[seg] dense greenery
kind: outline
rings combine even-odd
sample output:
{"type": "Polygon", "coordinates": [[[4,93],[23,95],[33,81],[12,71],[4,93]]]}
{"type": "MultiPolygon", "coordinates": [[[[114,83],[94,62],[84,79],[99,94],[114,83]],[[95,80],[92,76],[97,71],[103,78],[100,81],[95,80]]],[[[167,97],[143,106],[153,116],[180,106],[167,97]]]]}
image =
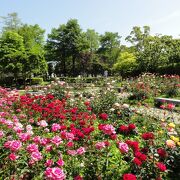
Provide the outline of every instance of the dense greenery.
{"type": "Polygon", "coordinates": [[[153,72],[164,74],[180,74],[180,39],[176,39],[171,36],[163,35],[150,35],[150,27],[146,26],[142,27],[134,27],[130,33],[131,34],[125,38],[127,42],[131,43],[130,48],[120,43],[121,36],[116,32],[106,32],[103,34],[99,34],[93,29],[82,30],[77,19],[70,19],[66,24],[62,24],[57,28],[53,28],[46,41],[44,41],[44,30],[39,27],[39,25],[33,25],[23,24],[16,13],[7,14],[7,17],[3,17],[4,23],[0,35],[0,70],[4,77],[11,77],[16,82],[18,78],[25,79],[30,78],[35,75],[45,77],[47,70],[51,76],[53,72],[59,76],[72,76],[74,77],[78,75],[91,76],[103,75],[105,70],[107,70],[109,75],[119,74],[125,77],[128,76],[133,76],[145,72],[153,72]],[[52,61],[57,64],[54,68],[51,63],[47,66],[48,61],[52,61]]]}

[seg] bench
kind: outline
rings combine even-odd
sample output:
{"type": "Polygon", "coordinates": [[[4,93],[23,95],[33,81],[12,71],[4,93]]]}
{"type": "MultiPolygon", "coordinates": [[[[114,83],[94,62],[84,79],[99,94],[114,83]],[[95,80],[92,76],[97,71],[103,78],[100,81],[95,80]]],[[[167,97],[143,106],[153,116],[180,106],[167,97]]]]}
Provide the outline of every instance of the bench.
{"type": "Polygon", "coordinates": [[[157,97],[159,98],[155,98],[156,103],[157,102],[163,103],[167,102],[165,103],[170,103],[178,105],[180,104],[180,100],[176,99],[164,98],[163,98],[157,97]]]}

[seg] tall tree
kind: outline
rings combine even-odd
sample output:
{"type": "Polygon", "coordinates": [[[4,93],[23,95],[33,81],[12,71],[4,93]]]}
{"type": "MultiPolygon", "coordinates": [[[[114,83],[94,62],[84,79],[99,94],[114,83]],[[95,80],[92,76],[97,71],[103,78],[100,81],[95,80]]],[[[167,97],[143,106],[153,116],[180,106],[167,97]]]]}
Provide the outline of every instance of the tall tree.
{"type": "Polygon", "coordinates": [[[22,71],[23,64],[22,61],[24,57],[25,50],[23,42],[23,38],[20,35],[13,31],[8,31],[3,33],[1,38],[0,39],[0,64],[3,68],[3,72],[6,73],[13,73],[15,80],[17,79],[19,73],[23,72],[22,71]]]}
{"type": "Polygon", "coordinates": [[[116,61],[120,51],[120,39],[121,37],[117,34],[119,33],[105,32],[105,34],[100,36],[100,47],[98,51],[101,57],[101,58],[106,65],[110,68],[112,68],[113,65],[116,61]]]}
{"type": "Polygon", "coordinates": [[[59,28],[55,29],[56,28],[52,29],[52,32],[48,35],[47,46],[46,45],[47,52],[47,56],[49,56],[49,54],[52,54],[54,58],[62,63],[63,67],[63,74],[66,75],[67,66],[66,63],[67,60],[71,60],[72,61],[71,65],[70,74],[74,76],[77,75],[76,64],[79,62],[77,61],[81,51],[85,48],[87,48],[87,42],[84,38],[85,36],[80,27],[77,20],[75,19],[71,19],[65,24],[59,26],[59,28]]]}
{"type": "Polygon", "coordinates": [[[86,33],[86,37],[87,39],[90,52],[92,53],[98,50],[100,42],[99,41],[100,38],[98,33],[97,32],[96,33],[94,29],[87,29],[86,33]]]}
{"type": "Polygon", "coordinates": [[[41,29],[38,24],[33,25],[23,24],[18,30],[18,34],[19,34],[23,37],[24,41],[24,44],[26,49],[30,49],[37,45],[42,48],[43,48],[44,44],[44,36],[45,30],[41,29]]]}
{"type": "Polygon", "coordinates": [[[141,27],[135,26],[131,32],[129,36],[126,37],[126,41],[127,41],[133,44],[133,47],[134,45],[137,51],[138,52],[143,51],[144,43],[146,39],[150,34],[150,27],[148,26],[143,26],[143,30],[141,30],[141,27]]]}
{"type": "Polygon", "coordinates": [[[3,21],[3,29],[1,30],[5,31],[9,30],[13,31],[17,31],[17,30],[22,24],[20,18],[19,18],[17,13],[15,12],[11,13],[10,13],[6,16],[2,16],[0,17],[3,21]]]}
{"type": "Polygon", "coordinates": [[[44,74],[47,70],[47,64],[45,60],[44,53],[45,55],[44,48],[44,34],[45,30],[41,29],[38,24],[32,25],[23,24],[18,30],[18,34],[20,34],[23,38],[24,45],[26,53],[26,57],[27,57],[25,65],[24,63],[23,73],[24,77],[31,77],[31,74],[44,74]]]}

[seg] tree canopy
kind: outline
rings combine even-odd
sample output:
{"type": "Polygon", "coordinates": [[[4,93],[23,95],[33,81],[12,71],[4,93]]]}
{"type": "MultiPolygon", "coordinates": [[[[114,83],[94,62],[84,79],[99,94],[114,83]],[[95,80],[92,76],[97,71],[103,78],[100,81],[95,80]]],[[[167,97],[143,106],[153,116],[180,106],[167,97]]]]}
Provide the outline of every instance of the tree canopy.
{"type": "Polygon", "coordinates": [[[54,70],[57,75],[71,76],[84,75],[93,75],[91,76],[103,75],[104,71],[108,70],[110,75],[117,73],[123,75],[123,76],[136,75],[143,72],[164,73],[180,73],[177,67],[180,67],[180,40],[167,35],[151,35],[149,26],[145,26],[141,27],[137,26],[133,27],[131,33],[126,37],[126,41],[130,43],[130,46],[122,45],[121,42],[121,36],[116,32],[106,32],[102,34],[97,33],[94,29],[88,29],[83,31],[77,19],[70,19],[64,24],[60,24],[58,28],[52,28],[51,33],[49,33],[46,42],[44,39],[44,35],[45,31],[38,24],[32,25],[22,23],[17,13],[11,13],[4,17],[0,17],[3,21],[3,28],[1,29],[0,40],[0,70],[4,73],[12,73],[15,79],[21,77],[26,78],[31,77],[32,74],[37,75],[45,75],[47,70],[49,69],[49,74],[53,73],[54,70]],[[47,69],[47,62],[56,61],[56,68],[51,68],[51,64],[47,69]]]}

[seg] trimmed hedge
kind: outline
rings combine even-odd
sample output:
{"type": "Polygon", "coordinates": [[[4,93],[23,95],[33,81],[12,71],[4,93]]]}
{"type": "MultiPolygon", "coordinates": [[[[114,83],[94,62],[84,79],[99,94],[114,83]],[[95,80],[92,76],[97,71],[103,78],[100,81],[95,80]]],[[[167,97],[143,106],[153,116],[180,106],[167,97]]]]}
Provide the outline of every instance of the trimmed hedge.
{"type": "Polygon", "coordinates": [[[35,77],[31,79],[31,84],[34,85],[38,85],[43,83],[43,78],[37,77],[35,77]]]}

